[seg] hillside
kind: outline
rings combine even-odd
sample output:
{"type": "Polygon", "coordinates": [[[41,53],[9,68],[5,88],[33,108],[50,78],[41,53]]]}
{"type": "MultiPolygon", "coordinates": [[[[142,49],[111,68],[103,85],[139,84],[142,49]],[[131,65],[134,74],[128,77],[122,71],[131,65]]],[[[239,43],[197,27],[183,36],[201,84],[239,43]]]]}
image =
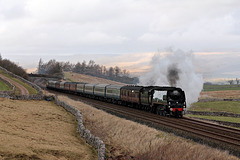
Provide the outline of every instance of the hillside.
{"type": "Polygon", "coordinates": [[[124,83],[114,81],[102,78],[92,76],[88,75],[75,73],[71,72],[64,72],[65,79],[68,81],[75,82],[91,83],[95,83],[96,85],[96,83],[111,84],[121,85],[123,84],[124,86],[124,83]]]}
{"type": "Polygon", "coordinates": [[[51,102],[43,101],[29,101],[9,100],[0,98],[0,127],[1,125],[0,134],[0,139],[1,143],[0,152],[0,159],[46,159],[50,160],[65,159],[97,159],[97,155],[94,149],[88,145],[86,143],[77,133],[77,127],[75,117],[70,114],[60,107],[51,102]]]}
{"type": "MultiPolygon", "coordinates": [[[[0,68],[0,77],[11,84],[11,85],[15,86],[14,94],[17,95],[35,95],[39,92],[38,91],[28,84],[24,83],[27,82],[26,80],[22,78],[20,81],[20,79],[13,76],[15,74],[12,74],[12,73],[5,70],[5,71],[0,68]],[[12,75],[7,74],[6,72],[11,73],[12,75]],[[22,81],[25,80],[25,82],[22,81]]],[[[4,85],[2,82],[0,85],[4,85]]]]}

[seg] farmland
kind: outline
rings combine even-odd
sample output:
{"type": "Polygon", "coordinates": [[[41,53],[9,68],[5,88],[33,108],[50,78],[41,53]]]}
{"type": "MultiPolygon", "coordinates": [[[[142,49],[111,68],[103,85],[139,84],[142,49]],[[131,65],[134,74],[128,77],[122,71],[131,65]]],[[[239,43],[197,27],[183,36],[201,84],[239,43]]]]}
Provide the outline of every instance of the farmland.
{"type": "Polygon", "coordinates": [[[240,85],[214,85],[204,84],[203,88],[203,92],[212,91],[217,91],[232,90],[240,90],[240,85]]]}
{"type": "Polygon", "coordinates": [[[8,100],[0,98],[0,103],[0,138],[1,142],[0,153],[0,159],[57,159],[87,159],[91,160],[93,159],[97,159],[96,151],[83,140],[77,133],[77,127],[75,119],[71,114],[67,112],[62,108],[55,105],[54,103],[45,101],[28,101],[8,100]]]}
{"type": "Polygon", "coordinates": [[[195,111],[200,111],[217,112],[227,112],[236,114],[240,114],[240,102],[238,101],[239,102],[229,101],[216,101],[214,102],[197,102],[193,104],[192,105],[188,110],[195,111]]]}

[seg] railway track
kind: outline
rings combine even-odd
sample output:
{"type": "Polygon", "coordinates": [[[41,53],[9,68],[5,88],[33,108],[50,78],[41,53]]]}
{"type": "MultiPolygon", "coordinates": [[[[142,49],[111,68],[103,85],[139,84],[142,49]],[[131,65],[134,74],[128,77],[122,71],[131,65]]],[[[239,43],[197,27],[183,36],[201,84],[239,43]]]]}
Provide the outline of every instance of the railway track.
{"type": "MultiPolygon", "coordinates": [[[[116,114],[121,115],[152,124],[155,126],[162,126],[176,130],[188,134],[192,135],[193,137],[197,137],[197,139],[204,142],[208,141],[215,146],[220,148],[233,150],[233,152],[240,156],[240,129],[231,128],[210,123],[202,121],[189,118],[180,118],[166,117],[139,110],[132,108],[104,102],[75,95],[64,94],[75,100],[79,100],[83,102],[91,105],[97,108],[116,114]]],[[[64,93],[57,93],[58,94],[62,94],[64,93]]]]}

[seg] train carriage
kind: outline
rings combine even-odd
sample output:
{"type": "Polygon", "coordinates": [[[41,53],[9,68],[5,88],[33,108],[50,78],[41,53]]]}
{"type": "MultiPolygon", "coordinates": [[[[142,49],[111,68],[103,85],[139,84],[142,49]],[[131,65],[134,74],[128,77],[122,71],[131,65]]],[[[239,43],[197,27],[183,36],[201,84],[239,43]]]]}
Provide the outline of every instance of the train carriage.
{"type": "Polygon", "coordinates": [[[60,82],[59,86],[60,84],[59,89],[64,90],[65,88],[65,83],[67,82],[60,82]]]}
{"type": "Polygon", "coordinates": [[[82,94],[84,93],[85,85],[85,83],[77,83],[77,85],[76,92],[82,94]]]}
{"type": "Polygon", "coordinates": [[[48,81],[48,85],[47,83],[48,88],[55,88],[57,81],[48,81]]]}
{"type": "Polygon", "coordinates": [[[86,96],[94,97],[94,88],[96,84],[85,84],[84,87],[84,94],[86,94],[86,96]]]}
{"type": "Polygon", "coordinates": [[[125,85],[110,85],[106,87],[106,97],[110,99],[122,100],[121,99],[121,88],[125,85]]]}
{"type": "Polygon", "coordinates": [[[64,90],[66,91],[70,91],[70,86],[72,82],[65,82],[64,85],[64,90]]]}
{"type": "Polygon", "coordinates": [[[71,84],[70,82],[69,90],[72,92],[76,92],[77,82],[72,82],[71,84]]]}
{"type": "Polygon", "coordinates": [[[106,96],[106,87],[110,85],[111,84],[98,84],[94,86],[94,96],[97,97],[105,98],[106,96]]]}
{"type": "Polygon", "coordinates": [[[121,100],[127,102],[127,103],[138,104],[140,105],[140,92],[142,91],[143,87],[141,86],[123,86],[121,89],[121,100]]]}
{"type": "Polygon", "coordinates": [[[60,90],[58,89],[60,89],[60,82],[58,80],[55,84],[56,89],[60,90]]]}

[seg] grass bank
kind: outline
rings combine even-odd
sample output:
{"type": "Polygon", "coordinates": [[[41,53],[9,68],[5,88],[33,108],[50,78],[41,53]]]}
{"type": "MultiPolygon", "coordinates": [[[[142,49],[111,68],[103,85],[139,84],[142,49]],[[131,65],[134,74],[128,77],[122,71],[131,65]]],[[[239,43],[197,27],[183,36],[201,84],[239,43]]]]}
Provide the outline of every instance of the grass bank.
{"type": "MultiPolygon", "coordinates": [[[[1,70],[0,69],[0,74],[1,74],[7,77],[23,86],[27,89],[30,95],[36,95],[38,93],[37,90],[26,84],[20,80],[16,78],[12,77],[1,70]]],[[[20,92],[17,88],[16,86],[16,89],[15,94],[18,95],[20,94],[20,92]]]]}
{"type": "Polygon", "coordinates": [[[6,84],[6,83],[1,80],[0,81],[0,91],[7,91],[11,90],[11,87],[6,84]]]}
{"type": "Polygon", "coordinates": [[[172,134],[160,131],[138,123],[121,118],[115,116],[105,112],[92,107],[84,103],[72,100],[66,97],[60,96],[59,99],[64,101],[69,104],[74,106],[82,112],[84,121],[84,125],[95,135],[100,137],[106,145],[107,149],[106,153],[109,158],[116,159],[120,157],[125,157],[125,159],[131,159],[125,155],[130,155],[136,158],[143,159],[148,159],[155,160],[160,159],[177,160],[201,160],[205,159],[212,160],[216,159],[227,160],[237,160],[238,158],[228,154],[228,151],[224,151],[211,148],[180,137],[175,136],[172,134]]]}
{"type": "Polygon", "coordinates": [[[227,112],[236,114],[240,114],[240,102],[238,101],[216,101],[214,102],[197,102],[193,104],[192,105],[188,110],[193,111],[199,111],[216,112],[227,112]]]}
{"type": "Polygon", "coordinates": [[[92,76],[83,74],[80,74],[72,72],[64,72],[65,79],[67,79],[67,81],[74,82],[92,83],[97,84],[97,83],[108,84],[116,84],[119,85],[117,84],[121,85],[125,83],[123,83],[114,81],[102,78],[92,76]]]}
{"type": "Polygon", "coordinates": [[[83,159],[90,160],[97,159],[97,154],[95,150],[90,146],[81,138],[77,132],[77,124],[74,116],[67,112],[62,108],[58,106],[51,102],[43,101],[28,101],[8,100],[0,98],[0,127],[0,139],[1,143],[0,152],[0,159],[45,159],[49,160],[68,159],[72,160],[75,159],[83,159]]]}

